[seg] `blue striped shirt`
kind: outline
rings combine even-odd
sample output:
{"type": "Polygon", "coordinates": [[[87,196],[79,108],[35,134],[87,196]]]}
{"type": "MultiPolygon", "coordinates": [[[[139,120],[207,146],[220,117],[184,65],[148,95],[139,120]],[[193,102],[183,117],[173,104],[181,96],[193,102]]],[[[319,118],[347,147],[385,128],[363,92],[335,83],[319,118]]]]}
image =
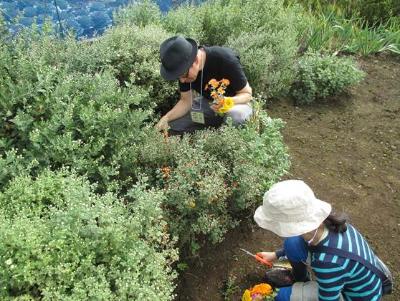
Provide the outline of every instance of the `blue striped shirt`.
{"type": "MultiPolygon", "coordinates": [[[[335,255],[319,252],[313,252],[311,258],[311,266],[316,276],[319,286],[319,301],[338,301],[341,293],[346,301],[376,301],[381,299],[381,281],[378,276],[358,262],[335,255]]],[[[327,237],[318,244],[334,248],[338,248],[358,255],[375,265],[376,265],[374,253],[360,233],[352,226],[348,224],[347,232],[342,233],[338,233],[330,231],[327,237]]]]}

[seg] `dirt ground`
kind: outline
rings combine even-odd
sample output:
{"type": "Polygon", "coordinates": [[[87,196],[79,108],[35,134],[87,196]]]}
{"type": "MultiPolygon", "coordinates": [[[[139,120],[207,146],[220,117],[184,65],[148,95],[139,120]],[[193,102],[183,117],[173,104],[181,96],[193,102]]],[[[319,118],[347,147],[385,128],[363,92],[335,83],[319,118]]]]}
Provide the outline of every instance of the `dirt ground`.
{"type": "MultiPolygon", "coordinates": [[[[347,212],[351,216],[351,221],[367,239],[376,252],[387,264],[392,271],[395,278],[395,292],[383,300],[396,301],[400,300],[400,154],[400,59],[389,56],[375,56],[359,60],[360,67],[366,72],[367,76],[363,82],[350,90],[349,95],[342,95],[333,99],[309,106],[297,107],[287,100],[269,104],[267,109],[272,117],[281,118],[287,123],[283,131],[284,139],[288,146],[292,164],[290,172],[285,178],[302,179],[311,186],[318,198],[331,202],[336,209],[347,212]]],[[[198,259],[190,261],[189,268],[182,274],[176,300],[186,300],[199,301],[240,300],[242,291],[249,286],[260,282],[264,269],[254,260],[241,252],[238,248],[244,248],[253,252],[273,250],[280,246],[281,240],[270,232],[260,229],[254,225],[244,225],[230,232],[223,243],[217,246],[206,247],[202,250],[198,259]]]]}

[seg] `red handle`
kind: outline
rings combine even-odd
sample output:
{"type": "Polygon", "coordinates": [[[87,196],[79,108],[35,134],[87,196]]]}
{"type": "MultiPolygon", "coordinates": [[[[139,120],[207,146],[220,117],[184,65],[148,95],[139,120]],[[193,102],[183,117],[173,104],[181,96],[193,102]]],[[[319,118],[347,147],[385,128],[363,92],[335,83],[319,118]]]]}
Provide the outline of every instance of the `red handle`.
{"type": "Polygon", "coordinates": [[[255,257],[255,259],[261,263],[269,268],[272,268],[273,264],[269,261],[263,258],[264,257],[260,254],[262,253],[257,253],[255,257]]]}

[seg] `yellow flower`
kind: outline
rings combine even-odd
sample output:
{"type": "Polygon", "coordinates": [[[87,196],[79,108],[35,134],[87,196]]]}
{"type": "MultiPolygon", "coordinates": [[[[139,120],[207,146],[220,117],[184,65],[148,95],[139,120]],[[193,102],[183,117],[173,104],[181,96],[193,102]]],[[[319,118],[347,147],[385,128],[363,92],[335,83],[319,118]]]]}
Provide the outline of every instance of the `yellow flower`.
{"type": "Polygon", "coordinates": [[[252,301],[252,299],[250,291],[247,289],[246,289],[242,297],[242,301],[252,301]]]}
{"type": "Polygon", "coordinates": [[[225,113],[229,111],[234,105],[234,101],[233,101],[232,97],[225,97],[223,102],[223,106],[220,108],[219,108],[218,112],[221,113],[225,113]]]}
{"type": "Polygon", "coordinates": [[[231,108],[234,106],[234,102],[232,97],[225,97],[224,100],[224,106],[231,108]]]}

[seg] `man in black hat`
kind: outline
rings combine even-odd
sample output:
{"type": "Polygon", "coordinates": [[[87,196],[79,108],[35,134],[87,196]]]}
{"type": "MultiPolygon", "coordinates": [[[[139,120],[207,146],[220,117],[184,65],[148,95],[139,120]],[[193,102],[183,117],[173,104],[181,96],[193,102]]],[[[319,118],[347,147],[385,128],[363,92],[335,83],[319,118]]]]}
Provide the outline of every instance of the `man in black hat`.
{"type": "Polygon", "coordinates": [[[199,47],[193,39],[175,36],[164,41],[160,47],[161,66],[160,71],[162,77],[167,80],[179,80],[180,99],[174,107],[160,119],[156,126],[160,130],[165,130],[169,128],[174,132],[179,134],[190,132],[207,127],[219,127],[228,115],[236,125],[245,122],[252,114],[250,103],[252,96],[252,90],[244,73],[238,57],[231,49],[217,46],[208,47],[204,46],[199,47]],[[209,83],[213,79],[217,81],[223,80],[227,84],[223,93],[233,101],[233,107],[225,114],[217,114],[217,106],[212,103],[213,100],[209,83]]]}

